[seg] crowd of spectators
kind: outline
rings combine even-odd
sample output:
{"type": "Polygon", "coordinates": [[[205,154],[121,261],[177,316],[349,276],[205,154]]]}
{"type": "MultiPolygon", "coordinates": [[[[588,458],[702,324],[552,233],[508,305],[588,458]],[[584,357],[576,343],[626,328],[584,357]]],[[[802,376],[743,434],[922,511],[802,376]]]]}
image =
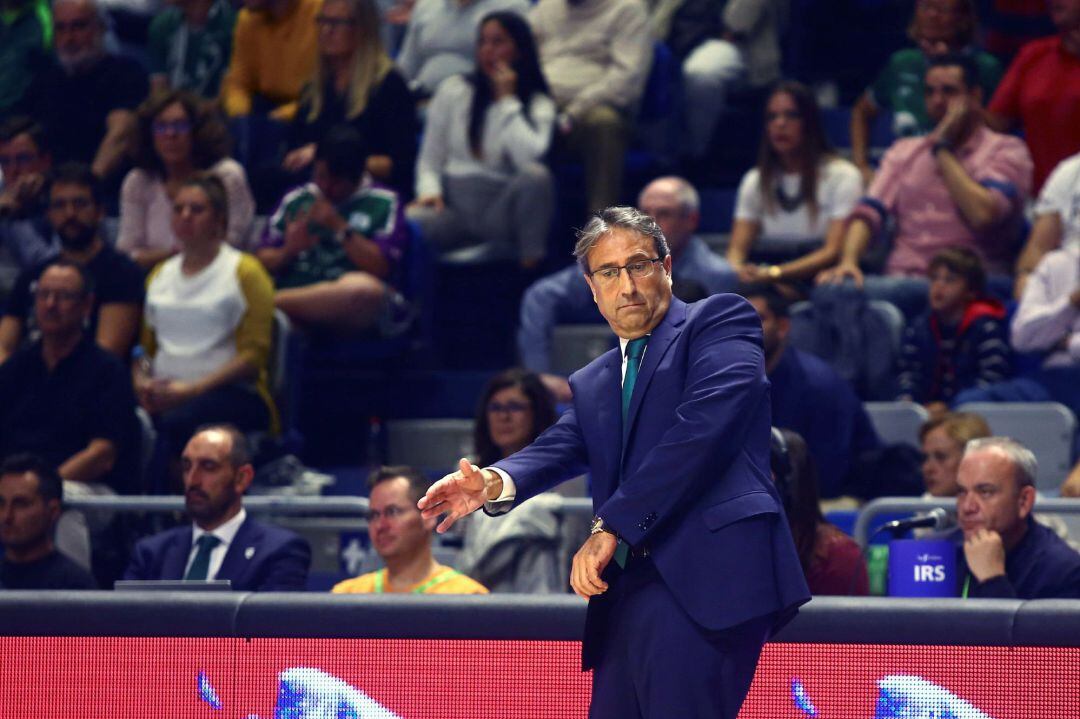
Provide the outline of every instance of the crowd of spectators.
{"type": "MultiPolygon", "coordinates": [[[[838,529],[824,521],[818,502],[851,493],[867,499],[867,477],[895,459],[873,428],[850,370],[861,348],[845,334],[827,359],[796,346],[792,303],[806,301],[841,325],[871,301],[892,303],[904,321],[888,398],[922,404],[933,418],[921,434],[925,488],[931,496],[956,496],[971,596],[1070,594],[1071,579],[1055,586],[1017,565],[1050,556],[1072,578],[1073,558],[1030,519],[1035,468],[1024,447],[1001,440],[965,445],[990,434],[979,418],[949,412],[968,402],[1056,401],[1080,412],[1080,0],[1049,2],[1039,36],[1016,48],[1001,17],[985,35],[973,0],[913,0],[908,46],[872,69],[850,113],[849,141],[834,147],[820,102],[829,89],[785,78],[788,5],[778,0],[423,0],[387,5],[373,0],[185,0],[147,17],[141,37],[95,0],[6,0],[0,13],[0,288],[7,297],[0,324],[0,457],[14,457],[0,469],[0,582],[7,586],[91,586],[95,581],[61,557],[72,538],[61,496],[183,490],[192,524],[140,542],[133,549],[130,579],[232,578],[235,588],[303,588],[311,554],[300,539],[248,519],[241,501],[255,474],[248,438],[282,430],[269,381],[276,310],[301,334],[338,339],[387,337],[417,316],[405,287],[421,243],[437,255],[498,264],[524,287],[516,335],[520,369],[498,375],[480,397],[473,460],[482,466],[509,455],[554,422],[571,385],[552,370],[552,334],[556,325],[599,323],[593,292],[563,249],[582,215],[635,198],[668,237],[675,294],[687,302],[733,290],[744,295],[761,319],[773,414],[784,461],[773,465],[807,575],[821,592],[866,593],[866,569],[838,529]],[[725,122],[741,111],[755,118],[756,166],[739,168],[730,237],[701,232],[705,187],[695,181],[725,143],[746,143],[725,122]],[[647,179],[630,172],[628,157],[659,98],[649,92],[673,94],[664,122],[672,146],[654,153],[647,179]],[[239,559],[264,540],[280,547],[282,563],[253,579],[239,559]],[[871,129],[884,114],[894,140],[876,162],[871,129]]],[[[371,474],[370,539],[387,568],[343,583],[335,591],[484,592],[484,587],[435,561],[430,526],[414,507],[425,486],[422,472],[399,465],[371,474]]],[[[551,509],[539,496],[519,528],[472,521],[463,539],[472,575],[493,590],[551,588],[563,558],[551,552],[551,509]],[[506,537],[537,549],[532,569],[501,564],[506,537]]],[[[86,516],[87,542],[108,542],[107,518],[86,516]]],[[[1080,495],[1080,469],[1061,486],[1063,496],[1080,495]]]]}

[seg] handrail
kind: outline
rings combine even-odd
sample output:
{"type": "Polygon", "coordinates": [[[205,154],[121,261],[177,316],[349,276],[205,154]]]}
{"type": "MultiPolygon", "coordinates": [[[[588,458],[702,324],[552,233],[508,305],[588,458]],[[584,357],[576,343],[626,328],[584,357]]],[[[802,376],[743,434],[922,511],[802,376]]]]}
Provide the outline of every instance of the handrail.
{"type": "MultiPolygon", "coordinates": [[[[487,639],[578,641],[582,635],[587,603],[574,596],[539,596],[496,594],[471,596],[343,595],[302,593],[180,592],[98,591],[88,592],[25,591],[0,591],[0,636],[141,636],[158,637],[487,639]]],[[[792,643],[832,643],[1074,647],[1080,645],[1080,600],[909,599],[856,597],[816,597],[772,641],[792,643]]]]}
{"type": "MultiPolygon", "coordinates": [[[[366,516],[369,508],[368,498],[324,496],[313,497],[252,495],[244,497],[243,504],[247,510],[257,513],[271,513],[287,515],[318,514],[366,516]]],[[[185,508],[184,497],[180,495],[155,496],[151,495],[109,496],[96,496],[65,500],[64,505],[66,509],[148,512],[182,512],[185,508]]]]}
{"type": "MultiPolygon", "coordinates": [[[[257,513],[270,513],[286,515],[321,514],[366,516],[369,508],[368,499],[363,497],[329,496],[314,496],[250,495],[243,499],[245,509],[257,513]]],[[[64,501],[65,508],[76,510],[97,510],[164,513],[185,511],[184,495],[114,495],[76,498],[64,501]]],[[[591,500],[587,498],[562,498],[561,511],[567,514],[590,516],[592,512],[591,500]]]]}

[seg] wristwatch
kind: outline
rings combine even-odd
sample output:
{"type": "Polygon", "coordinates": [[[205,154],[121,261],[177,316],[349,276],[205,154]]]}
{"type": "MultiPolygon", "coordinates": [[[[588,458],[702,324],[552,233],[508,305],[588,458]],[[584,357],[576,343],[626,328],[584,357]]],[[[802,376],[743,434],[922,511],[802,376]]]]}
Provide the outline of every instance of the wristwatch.
{"type": "Polygon", "coordinates": [[[590,526],[590,535],[593,535],[601,533],[608,533],[617,536],[617,533],[610,527],[606,524],[602,518],[595,515],[590,526]]]}
{"type": "Polygon", "coordinates": [[[616,532],[606,524],[602,518],[595,515],[590,526],[590,536],[601,533],[608,533],[614,536],[618,536],[616,532]]]}

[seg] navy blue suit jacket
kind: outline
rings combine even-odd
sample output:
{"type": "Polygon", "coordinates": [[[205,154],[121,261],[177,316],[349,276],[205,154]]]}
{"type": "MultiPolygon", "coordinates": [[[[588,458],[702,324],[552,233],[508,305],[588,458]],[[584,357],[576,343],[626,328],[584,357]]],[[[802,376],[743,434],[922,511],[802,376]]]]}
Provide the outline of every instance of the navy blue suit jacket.
{"type": "MultiPolygon", "coordinates": [[[[306,540],[290,531],[258,522],[248,517],[241,525],[228,549],[215,579],[230,579],[234,591],[301,591],[305,589],[311,558],[310,548],[306,540]]],[[[192,546],[193,531],[190,524],[168,530],[141,540],[136,544],[130,564],[125,572],[124,580],[179,580],[183,577],[192,546]]]]}
{"type": "MultiPolygon", "coordinates": [[[[682,608],[706,630],[722,630],[760,617],[774,617],[778,623],[792,617],[798,605],[809,599],[809,592],[771,476],[769,463],[770,409],[769,385],[765,373],[760,320],[749,302],[728,293],[688,305],[674,298],[665,317],[651,333],[630,404],[626,429],[621,426],[621,354],[611,350],[571,376],[573,406],[530,446],[495,465],[514,478],[517,504],[586,469],[591,473],[594,510],[634,548],[648,548],[659,574],[682,608]]],[[[585,663],[592,666],[590,643],[600,635],[608,598],[601,594],[590,601],[585,640],[585,663]]]]}

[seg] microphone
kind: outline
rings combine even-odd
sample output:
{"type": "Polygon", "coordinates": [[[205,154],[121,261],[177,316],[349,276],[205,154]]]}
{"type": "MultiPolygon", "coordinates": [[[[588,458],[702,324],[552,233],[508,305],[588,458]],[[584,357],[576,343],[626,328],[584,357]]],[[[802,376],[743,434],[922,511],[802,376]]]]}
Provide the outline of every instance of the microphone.
{"type": "Polygon", "coordinates": [[[901,532],[919,528],[932,528],[936,530],[946,529],[952,525],[954,520],[948,511],[942,508],[935,508],[924,514],[918,514],[906,519],[892,521],[884,524],[875,533],[883,531],[901,532]]]}

